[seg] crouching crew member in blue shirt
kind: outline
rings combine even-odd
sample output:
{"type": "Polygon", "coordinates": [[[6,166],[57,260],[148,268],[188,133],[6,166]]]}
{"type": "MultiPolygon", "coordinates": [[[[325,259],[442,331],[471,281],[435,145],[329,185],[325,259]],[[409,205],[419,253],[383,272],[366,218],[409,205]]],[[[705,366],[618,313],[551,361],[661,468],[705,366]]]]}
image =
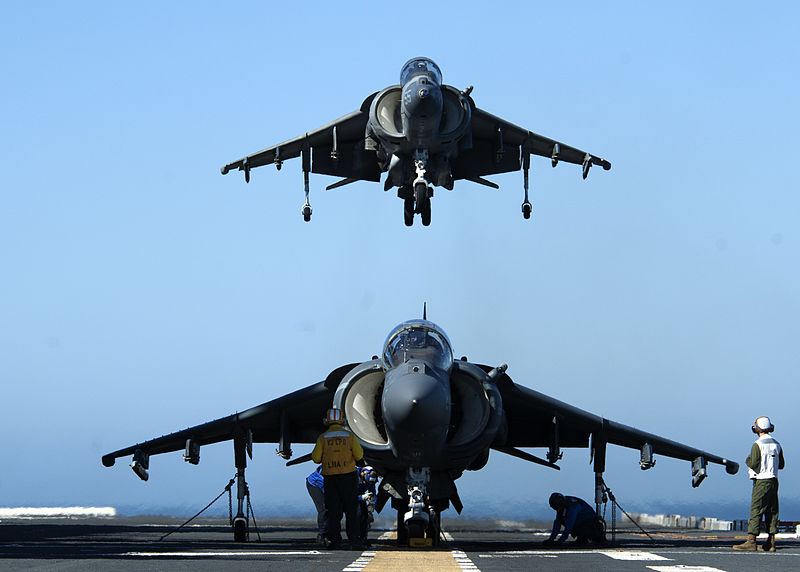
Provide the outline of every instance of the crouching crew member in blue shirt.
{"type": "Polygon", "coordinates": [[[563,544],[570,535],[575,538],[578,544],[585,544],[590,540],[597,545],[605,543],[604,523],[591,506],[580,498],[565,495],[555,492],[549,497],[549,504],[557,513],[553,525],[551,536],[542,544],[549,545],[563,544]],[[560,537],[556,538],[561,531],[560,537]]]}
{"type": "Polygon", "coordinates": [[[327,511],[325,506],[324,493],[324,479],[319,465],[316,470],[309,475],[306,480],[307,490],[314,503],[317,513],[317,522],[318,528],[317,543],[323,546],[327,544],[326,538],[327,532],[327,511]]]}
{"type": "Polygon", "coordinates": [[[373,467],[368,465],[358,468],[359,475],[358,494],[360,516],[359,520],[361,541],[367,548],[371,546],[367,538],[368,532],[374,519],[373,513],[375,508],[376,498],[376,484],[378,480],[377,473],[373,467]]]}

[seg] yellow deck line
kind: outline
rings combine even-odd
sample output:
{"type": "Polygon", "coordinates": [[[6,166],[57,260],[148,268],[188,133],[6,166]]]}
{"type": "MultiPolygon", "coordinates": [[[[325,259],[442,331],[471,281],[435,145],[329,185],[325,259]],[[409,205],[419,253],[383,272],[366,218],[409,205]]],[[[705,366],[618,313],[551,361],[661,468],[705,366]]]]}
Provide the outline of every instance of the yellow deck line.
{"type": "Polygon", "coordinates": [[[450,551],[439,551],[427,550],[423,551],[401,550],[379,550],[362,570],[371,572],[387,570],[422,571],[461,571],[462,569],[450,551]]]}

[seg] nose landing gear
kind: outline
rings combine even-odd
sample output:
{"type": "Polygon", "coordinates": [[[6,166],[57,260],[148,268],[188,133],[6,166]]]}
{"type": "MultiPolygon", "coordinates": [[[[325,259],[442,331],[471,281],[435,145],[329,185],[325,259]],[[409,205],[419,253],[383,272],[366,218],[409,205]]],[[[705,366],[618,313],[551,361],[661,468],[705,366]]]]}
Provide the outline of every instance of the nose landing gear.
{"type": "Polygon", "coordinates": [[[424,182],[416,182],[413,188],[406,186],[398,188],[398,195],[403,201],[403,206],[404,222],[406,226],[412,226],[414,221],[414,214],[420,214],[423,226],[429,226],[431,222],[431,202],[430,200],[434,193],[433,188],[429,186],[424,182]]]}

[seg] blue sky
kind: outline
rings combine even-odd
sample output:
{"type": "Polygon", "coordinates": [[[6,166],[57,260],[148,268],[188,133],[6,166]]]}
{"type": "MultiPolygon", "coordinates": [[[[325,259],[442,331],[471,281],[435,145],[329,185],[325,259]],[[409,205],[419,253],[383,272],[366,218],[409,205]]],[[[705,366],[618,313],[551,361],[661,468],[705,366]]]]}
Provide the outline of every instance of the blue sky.
{"type": "MultiPolygon", "coordinates": [[[[245,2],[233,8],[200,2],[124,5],[5,2],[0,27],[0,64],[3,76],[0,141],[0,377],[4,393],[0,405],[0,505],[112,505],[128,511],[191,512],[213,498],[235,471],[229,443],[203,448],[199,468],[183,463],[179,453],[152,458],[150,483],[141,483],[123,463],[105,470],[98,459],[105,452],[244,409],[320,380],[340,364],[370,359],[395,323],[419,316],[423,305],[449,335],[458,354],[483,363],[507,363],[513,380],[595,413],[742,461],[751,443],[750,423],[758,415],[771,415],[788,458],[783,483],[794,479],[800,303],[797,160],[797,7],[787,3],[756,10],[750,3],[571,3],[569,10],[551,3],[438,3],[415,8],[398,4],[308,2],[293,8],[245,2]],[[521,218],[522,175],[495,176],[499,192],[461,181],[453,192],[436,191],[430,228],[402,226],[402,202],[376,184],[362,183],[325,193],[330,177],[312,176],[313,221],[302,222],[303,185],[299,162],[255,170],[248,186],[237,173],[221,177],[220,165],[304,132],[356,109],[370,93],[397,82],[402,63],[418,54],[430,57],[442,68],[445,84],[473,86],[477,106],[537,132],[610,159],[612,171],[593,170],[584,182],[577,167],[533,159],[531,222],[521,218]]],[[[652,471],[639,471],[636,450],[610,450],[607,481],[627,510],[719,511],[732,518],[747,517],[749,481],[712,465],[708,481],[691,490],[689,463],[662,458],[652,471]]],[[[552,489],[592,498],[592,475],[586,450],[567,450],[560,474],[494,453],[487,468],[458,481],[466,515],[486,512],[542,515],[552,489]]],[[[259,445],[247,475],[258,512],[312,511],[303,483],[309,465],[286,469],[270,445],[259,445]]],[[[784,516],[800,502],[790,487],[783,487],[784,516]]]]}

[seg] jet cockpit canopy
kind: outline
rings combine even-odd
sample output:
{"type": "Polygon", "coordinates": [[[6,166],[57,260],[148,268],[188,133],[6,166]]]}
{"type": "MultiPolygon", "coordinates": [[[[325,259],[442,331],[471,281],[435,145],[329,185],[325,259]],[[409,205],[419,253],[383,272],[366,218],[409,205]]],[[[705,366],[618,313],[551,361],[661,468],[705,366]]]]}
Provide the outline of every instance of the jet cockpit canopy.
{"type": "Polygon", "coordinates": [[[418,75],[424,75],[437,85],[441,85],[442,79],[442,75],[440,69],[432,60],[425,58],[414,58],[406,63],[403,67],[401,73],[401,85],[405,85],[410,79],[418,75]]]}
{"type": "Polygon", "coordinates": [[[453,353],[451,344],[446,334],[435,324],[426,320],[412,320],[401,323],[390,332],[385,342],[382,356],[386,369],[395,367],[411,359],[423,360],[432,366],[443,371],[449,371],[453,361],[453,353]]]}

